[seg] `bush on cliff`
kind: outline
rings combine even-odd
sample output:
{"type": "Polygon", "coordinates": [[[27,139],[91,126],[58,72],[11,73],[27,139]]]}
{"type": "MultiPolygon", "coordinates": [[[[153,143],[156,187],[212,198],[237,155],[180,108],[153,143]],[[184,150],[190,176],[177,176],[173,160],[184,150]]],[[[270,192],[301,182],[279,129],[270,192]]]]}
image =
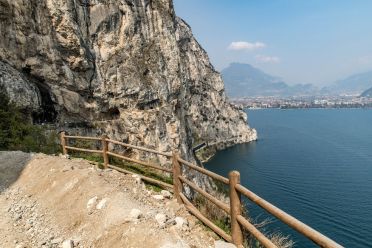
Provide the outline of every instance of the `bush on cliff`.
{"type": "Polygon", "coordinates": [[[27,112],[18,108],[10,102],[4,88],[0,87],[0,150],[20,150],[26,152],[41,152],[50,154],[59,152],[59,147],[56,142],[58,138],[57,134],[53,131],[47,131],[44,127],[32,124],[32,121],[27,112]]]}

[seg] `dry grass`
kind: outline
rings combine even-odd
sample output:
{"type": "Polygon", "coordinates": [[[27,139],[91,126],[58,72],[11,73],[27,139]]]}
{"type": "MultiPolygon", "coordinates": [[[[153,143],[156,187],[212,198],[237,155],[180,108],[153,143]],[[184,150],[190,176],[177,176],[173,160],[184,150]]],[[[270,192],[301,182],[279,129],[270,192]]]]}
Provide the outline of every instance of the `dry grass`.
{"type": "Polygon", "coordinates": [[[282,248],[290,248],[294,246],[294,242],[295,241],[291,240],[289,236],[283,236],[283,234],[279,233],[275,233],[271,235],[270,234],[270,239],[277,247],[282,248]]]}
{"type": "MultiPolygon", "coordinates": [[[[192,201],[199,211],[216,225],[228,234],[231,234],[231,222],[228,214],[214,204],[198,193],[194,192],[192,201]]],[[[271,223],[272,219],[266,219],[259,222],[252,220],[249,215],[247,206],[242,206],[242,215],[248,220],[255,225],[257,229],[261,230],[278,248],[290,248],[294,246],[294,242],[289,237],[279,233],[269,234],[263,231],[267,225],[271,223]]],[[[141,165],[126,162],[120,159],[110,157],[110,163],[134,172],[140,174],[154,178],[172,184],[172,178],[168,176],[141,165]]],[[[210,181],[213,188],[208,192],[221,201],[229,204],[228,187],[222,183],[214,181],[210,181]]],[[[249,232],[243,230],[244,240],[245,240],[244,247],[260,248],[263,247],[249,232]]],[[[92,149],[100,149],[100,142],[80,140],[71,143],[78,147],[92,149]]],[[[71,151],[71,156],[80,157],[101,163],[103,162],[101,155],[89,154],[73,151],[71,151]]],[[[153,190],[158,191],[162,189],[156,185],[148,184],[147,187],[151,187],[153,190]]]]}
{"type": "MultiPolygon", "coordinates": [[[[195,193],[193,201],[193,204],[197,207],[200,212],[228,234],[231,234],[231,223],[229,215],[221,209],[198,193],[195,193]]],[[[290,248],[294,246],[294,242],[289,237],[277,232],[271,234],[264,231],[266,226],[273,222],[273,220],[269,218],[259,222],[253,220],[249,215],[247,206],[242,206],[242,215],[249,221],[255,225],[255,227],[265,234],[278,248],[290,248]]],[[[208,192],[221,201],[229,204],[228,191],[223,185],[215,185],[217,190],[212,192],[208,192]]],[[[243,228],[243,233],[245,242],[243,247],[258,248],[263,247],[250,233],[243,228]]]]}

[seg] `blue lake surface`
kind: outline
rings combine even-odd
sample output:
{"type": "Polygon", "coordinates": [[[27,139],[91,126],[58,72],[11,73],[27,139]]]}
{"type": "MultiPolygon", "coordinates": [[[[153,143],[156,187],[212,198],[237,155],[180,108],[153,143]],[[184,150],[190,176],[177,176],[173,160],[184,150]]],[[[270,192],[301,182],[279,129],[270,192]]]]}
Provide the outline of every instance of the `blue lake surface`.
{"type": "MultiPolygon", "coordinates": [[[[293,110],[265,109],[265,110],[248,110],[248,119],[250,126],[256,128],[258,132],[259,140],[248,144],[238,145],[220,152],[204,166],[209,169],[227,177],[228,172],[235,169],[240,171],[242,184],[263,198],[317,230],[346,247],[372,247],[372,109],[297,109],[293,110]]],[[[267,231],[277,231],[289,235],[296,243],[296,247],[317,247],[312,243],[274,218],[274,222],[267,226],[267,231]]],[[[260,222],[268,216],[263,210],[248,201],[248,209],[253,218],[260,222]]]]}

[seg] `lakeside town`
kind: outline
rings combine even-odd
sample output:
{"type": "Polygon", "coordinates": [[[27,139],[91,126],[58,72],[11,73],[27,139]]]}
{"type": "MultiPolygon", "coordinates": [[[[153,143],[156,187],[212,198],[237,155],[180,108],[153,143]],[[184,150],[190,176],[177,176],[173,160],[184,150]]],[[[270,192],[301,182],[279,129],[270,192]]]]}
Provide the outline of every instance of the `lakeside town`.
{"type": "Polygon", "coordinates": [[[231,99],[231,102],[236,105],[240,108],[257,109],[270,108],[291,109],[302,108],[372,108],[372,98],[367,97],[353,96],[304,96],[282,97],[277,97],[259,96],[257,97],[248,97],[231,99]]]}

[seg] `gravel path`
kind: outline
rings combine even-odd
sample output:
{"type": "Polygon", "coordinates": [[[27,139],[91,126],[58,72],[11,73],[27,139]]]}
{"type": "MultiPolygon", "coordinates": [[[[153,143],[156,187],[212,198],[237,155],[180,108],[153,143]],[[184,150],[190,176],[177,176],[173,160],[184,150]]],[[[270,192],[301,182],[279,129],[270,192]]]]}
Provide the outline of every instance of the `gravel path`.
{"type": "Polygon", "coordinates": [[[0,248],[22,248],[41,247],[46,248],[69,247],[85,247],[180,248],[215,247],[214,243],[217,237],[198,223],[197,219],[190,215],[183,206],[178,204],[168,191],[160,192],[155,192],[147,188],[138,177],[123,174],[113,170],[101,170],[84,160],[38,154],[31,155],[20,152],[0,152],[0,182],[3,189],[0,193],[0,248]]]}

